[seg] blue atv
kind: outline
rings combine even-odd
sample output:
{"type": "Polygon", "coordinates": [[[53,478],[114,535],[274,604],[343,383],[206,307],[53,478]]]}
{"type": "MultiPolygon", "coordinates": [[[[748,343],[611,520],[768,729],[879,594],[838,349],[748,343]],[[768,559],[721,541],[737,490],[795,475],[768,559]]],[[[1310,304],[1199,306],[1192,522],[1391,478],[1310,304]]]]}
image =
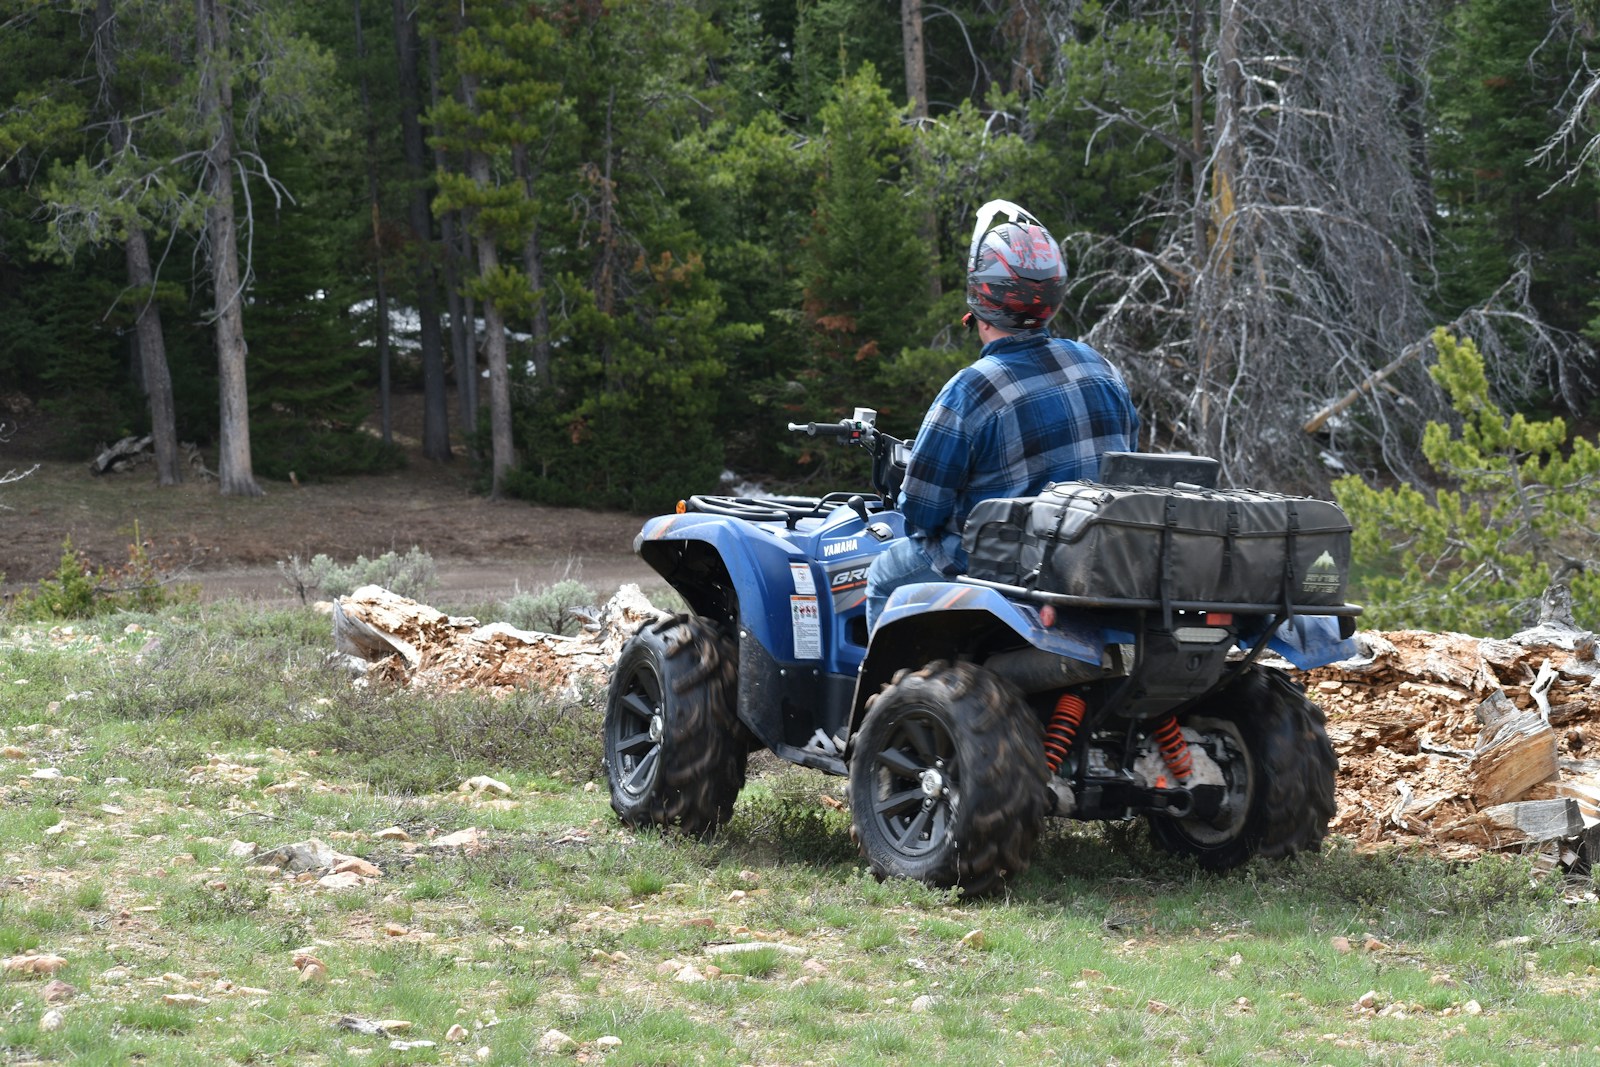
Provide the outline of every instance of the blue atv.
{"type": "Polygon", "coordinates": [[[1216,489],[1213,460],[1121,453],[1106,459],[1100,483],[1062,483],[1037,498],[984,502],[970,517],[964,534],[973,574],[896,590],[870,636],[864,615],[867,566],[905,530],[894,503],[905,468],[907,444],[876,429],[874,411],[859,408],[850,419],[789,429],[864,447],[871,453],[875,492],[803,497],[695,496],[644,525],[634,548],[687,602],[691,612],[642,628],[623,648],[611,679],[604,722],[605,760],[613,808],[625,825],[707,833],[729,818],[746,777],[747,754],[763,747],[791,762],[849,778],[852,835],[876,874],[991,893],[1028,867],[1045,817],[1147,821],[1155,844],[1214,870],[1319,847],[1334,811],[1335,759],[1320,710],[1286,674],[1257,660],[1268,649],[1305,669],[1349,656],[1358,607],[1343,603],[1349,528],[1332,504],[1216,489]],[[1320,527],[1310,505],[1334,512],[1320,527]]]}

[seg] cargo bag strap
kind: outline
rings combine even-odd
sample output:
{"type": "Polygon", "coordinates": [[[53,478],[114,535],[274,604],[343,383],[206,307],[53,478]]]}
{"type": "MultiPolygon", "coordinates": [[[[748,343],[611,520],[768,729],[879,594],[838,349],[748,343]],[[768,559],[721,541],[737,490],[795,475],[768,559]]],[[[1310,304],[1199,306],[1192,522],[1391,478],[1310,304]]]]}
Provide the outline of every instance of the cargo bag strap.
{"type": "Polygon", "coordinates": [[[1223,553],[1221,571],[1221,583],[1224,588],[1230,587],[1234,564],[1235,551],[1240,531],[1239,502],[1231,497],[1228,501],[1226,517],[1226,528],[1223,545],[1223,553]]]}
{"type": "MultiPolygon", "coordinates": [[[[1057,518],[1046,548],[1040,555],[1039,565],[1020,578],[1020,584],[1027,588],[1034,588],[1039,578],[1047,569],[1055,554],[1061,547],[1060,534],[1069,510],[1071,501],[1077,498],[1075,494],[1063,493],[1064,501],[1058,511],[1057,518]]],[[[1052,483],[1046,491],[1054,489],[1056,484],[1052,483]]],[[[1020,571],[1020,556],[1018,567],[1020,571]]]]}
{"type": "Polygon", "coordinates": [[[1287,519],[1287,527],[1285,543],[1285,557],[1283,574],[1282,601],[1283,621],[1292,622],[1294,616],[1293,607],[1293,588],[1295,577],[1296,544],[1299,527],[1298,511],[1294,503],[1286,501],[1287,519]]]}
{"type": "Polygon", "coordinates": [[[1161,537],[1159,571],[1160,569],[1159,589],[1163,626],[1166,631],[1171,632],[1173,623],[1172,617],[1171,594],[1173,583],[1173,552],[1172,548],[1173,534],[1179,524],[1178,508],[1179,498],[1175,496],[1170,496],[1166,499],[1161,537]]]}

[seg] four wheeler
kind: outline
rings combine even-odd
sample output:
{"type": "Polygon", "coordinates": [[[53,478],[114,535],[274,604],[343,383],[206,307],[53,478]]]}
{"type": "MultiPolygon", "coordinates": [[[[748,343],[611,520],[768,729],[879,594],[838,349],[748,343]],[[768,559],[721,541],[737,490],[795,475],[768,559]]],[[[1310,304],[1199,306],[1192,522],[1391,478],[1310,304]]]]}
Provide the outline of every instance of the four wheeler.
{"type": "MultiPolygon", "coordinates": [[[[858,408],[852,418],[789,429],[863,446],[871,453],[875,494],[838,492],[819,497],[691,496],[673,514],[647,520],[634,548],[689,604],[690,612],[642,628],[623,648],[611,679],[604,723],[605,759],[613,808],[625,824],[707,833],[729,818],[745,778],[747,753],[763,747],[792,762],[847,778],[853,835],[876,874],[989,893],[1028,867],[1044,817],[1147,821],[1155,844],[1212,870],[1318,848],[1334,810],[1335,759],[1320,711],[1285,673],[1256,660],[1268,648],[1304,669],[1346,657],[1357,607],[1339,602],[1301,610],[1288,589],[1271,603],[1200,602],[1175,597],[1165,546],[1161,587],[1148,597],[1052,591],[1033,581],[963,577],[896,590],[870,636],[865,621],[866,569],[904,527],[893,505],[905,467],[906,444],[876,429],[874,411],[858,408]]],[[[1125,454],[1122,479],[1172,483],[1213,461],[1125,454]]],[[[1196,497],[1197,485],[1156,491],[1196,497]]]]}

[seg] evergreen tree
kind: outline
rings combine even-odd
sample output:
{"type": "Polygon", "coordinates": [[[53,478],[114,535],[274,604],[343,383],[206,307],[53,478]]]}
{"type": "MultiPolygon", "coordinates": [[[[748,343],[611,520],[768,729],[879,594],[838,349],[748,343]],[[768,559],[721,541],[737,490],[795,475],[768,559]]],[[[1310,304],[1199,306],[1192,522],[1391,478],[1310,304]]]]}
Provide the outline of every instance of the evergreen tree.
{"type": "Polygon", "coordinates": [[[1600,628],[1600,572],[1592,569],[1600,546],[1600,448],[1586,438],[1569,439],[1562,418],[1539,421],[1505,413],[1491,398],[1483,359],[1470,339],[1458,340],[1440,328],[1432,338],[1439,361],[1429,372],[1450,397],[1459,426],[1436,421],[1428,425],[1422,450],[1433,470],[1453,485],[1428,494],[1408,484],[1376,489],[1353,476],[1335,482],[1335,493],[1354,524],[1353,569],[1366,577],[1367,624],[1379,628],[1451,629],[1469,633],[1505,635],[1534,623],[1538,602],[1553,575],[1572,564],[1589,568],[1571,579],[1576,621],[1589,628],[1600,628]]]}
{"type": "Polygon", "coordinates": [[[814,224],[803,248],[804,310],[810,337],[797,400],[821,417],[833,411],[842,415],[872,398],[878,386],[881,361],[923,341],[920,331],[929,306],[930,251],[917,232],[922,211],[908,169],[913,136],[870,64],[840,82],[834,99],[822,109],[823,138],[817,150],[814,224]]]}
{"type": "Polygon", "coordinates": [[[1515,265],[1526,260],[1533,274],[1532,302],[1553,326],[1574,332],[1587,324],[1600,253],[1600,218],[1592,208],[1600,196],[1600,170],[1584,170],[1562,185],[1560,167],[1529,165],[1560,122],[1561,103],[1584,63],[1579,26],[1549,4],[1512,0],[1466,0],[1451,9],[1445,21],[1446,39],[1434,66],[1438,121],[1430,153],[1440,206],[1440,228],[1452,251],[1441,263],[1442,285],[1451,314],[1483,298],[1502,284],[1515,265]]]}

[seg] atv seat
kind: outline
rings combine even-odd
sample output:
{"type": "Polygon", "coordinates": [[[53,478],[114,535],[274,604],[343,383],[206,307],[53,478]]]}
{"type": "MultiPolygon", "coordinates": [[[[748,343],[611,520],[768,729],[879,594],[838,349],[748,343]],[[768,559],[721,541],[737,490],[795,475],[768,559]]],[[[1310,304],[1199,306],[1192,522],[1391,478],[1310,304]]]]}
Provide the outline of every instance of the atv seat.
{"type": "Polygon", "coordinates": [[[1175,487],[1180,484],[1201,489],[1214,489],[1217,485],[1220,465],[1216,459],[1186,454],[1161,454],[1111,451],[1104,454],[1101,461],[1098,482],[1106,485],[1175,487]]]}

